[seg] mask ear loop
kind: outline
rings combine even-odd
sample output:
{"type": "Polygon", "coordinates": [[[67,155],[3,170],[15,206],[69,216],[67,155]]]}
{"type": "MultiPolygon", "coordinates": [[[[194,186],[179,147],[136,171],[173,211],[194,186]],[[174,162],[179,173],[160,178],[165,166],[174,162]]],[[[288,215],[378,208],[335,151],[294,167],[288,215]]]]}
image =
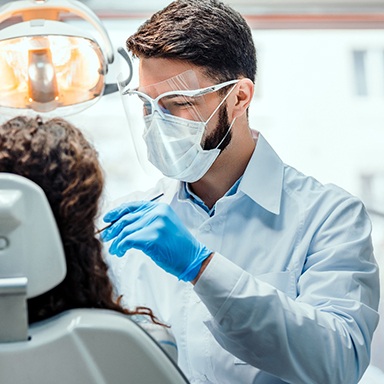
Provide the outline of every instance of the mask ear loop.
{"type": "MultiPolygon", "coordinates": [[[[222,100],[215,109],[210,116],[205,122],[204,124],[207,125],[208,123],[214,115],[219,109],[222,106],[226,99],[227,99],[234,89],[236,87],[237,83],[236,84],[235,83],[231,89],[222,100]]],[[[234,122],[232,122],[231,127],[233,123],[234,122]]]]}
{"type": "Polygon", "coordinates": [[[222,143],[223,143],[225,139],[228,135],[231,130],[234,123],[236,119],[236,117],[235,117],[230,125],[230,126],[227,131],[223,138],[222,139],[219,143],[215,148],[216,149],[218,149],[222,143]]]}
{"type": "MultiPolygon", "coordinates": [[[[226,95],[216,108],[208,119],[205,123],[205,127],[207,125],[210,120],[220,107],[222,106],[226,99],[227,99],[234,89],[236,87],[237,83],[236,83],[226,95]]],[[[231,123],[226,133],[222,139],[219,143],[215,148],[216,149],[220,147],[220,146],[228,135],[236,119],[236,116],[231,123]]]]}

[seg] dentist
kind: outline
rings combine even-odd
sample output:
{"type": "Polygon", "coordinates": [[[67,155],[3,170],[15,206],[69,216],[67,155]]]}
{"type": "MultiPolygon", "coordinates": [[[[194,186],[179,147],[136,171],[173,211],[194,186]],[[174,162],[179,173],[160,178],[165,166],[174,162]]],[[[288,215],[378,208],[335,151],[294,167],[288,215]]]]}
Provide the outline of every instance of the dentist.
{"type": "Polygon", "coordinates": [[[103,240],[108,242],[109,260],[119,293],[131,304],[148,306],[171,326],[177,340],[180,366],[192,383],[304,383],[357,383],[369,364],[372,335],[378,323],[379,279],[371,241],[371,224],[362,203],[355,197],[334,185],[323,185],[313,178],[302,174],[282,161],[260,133],[250,128],[248,109],[253,96],[256,71],[256,53],[250,29],[240,14],[217,0],[178,0],[155,14],[127,39],[127,49],[139,59],[139,88],[123,90],[124,98],[141,100],[145,124],[141,135],[147,146],[148,159],[166,176],[147,196],[163,195],[159,201],[136,200],[134,195],[105,215],[104,220],[113,224],[102,233],[103,240]]]}

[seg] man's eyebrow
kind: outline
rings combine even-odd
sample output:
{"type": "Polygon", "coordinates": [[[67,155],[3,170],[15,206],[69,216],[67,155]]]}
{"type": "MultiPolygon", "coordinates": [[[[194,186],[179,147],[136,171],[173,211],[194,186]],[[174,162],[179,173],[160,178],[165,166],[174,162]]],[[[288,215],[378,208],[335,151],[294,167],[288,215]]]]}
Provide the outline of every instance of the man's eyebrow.
{"type": "MultiPolygon", "coordinates": [[[[160,93],[155,97],[153,97],[149,94],[145,92],[144,92],[143,88],[138,87],[133,90],[135,90],[142,93],[146,95],[154,100],[158,97],[162,95],[163,94],[167,93],[170,91],[160,93]]],[[[171,94],[161,97],[161,99],[170,99],[182,96],[185,96],[183,95],[174,94],[171,94]]]]}
{"type": "Polygon", "coordinates": [[[188,96],[180,94],[169,94],[171,95],[167,95],[161,98],[162,99],[170,100],[176,98],[182,97],[186,98],[190,98],[190,96],[188,96]]]}

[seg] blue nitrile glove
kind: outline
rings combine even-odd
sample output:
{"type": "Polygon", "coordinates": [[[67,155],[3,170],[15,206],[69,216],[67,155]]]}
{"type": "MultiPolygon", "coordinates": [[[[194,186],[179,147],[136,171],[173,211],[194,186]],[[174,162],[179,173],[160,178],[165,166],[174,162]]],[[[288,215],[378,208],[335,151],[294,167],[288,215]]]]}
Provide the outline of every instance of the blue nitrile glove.
{"type": "Polygon", "coordinates": [[[113,224],[102,232],[101,239],[107,241],[114,239],[109,249],[110,253],[121,257],[131,248],[139,249],[149,256],[154,262],[166,271],[185,281],[191,281],[195,279],[200,270],[202,262],[209,257],[212,252],[194,238],[173,210],[168,204],[148,201],[139,201],[126,203],[107,213],[104,217],[104,222],[112,222],[113,224]]]}

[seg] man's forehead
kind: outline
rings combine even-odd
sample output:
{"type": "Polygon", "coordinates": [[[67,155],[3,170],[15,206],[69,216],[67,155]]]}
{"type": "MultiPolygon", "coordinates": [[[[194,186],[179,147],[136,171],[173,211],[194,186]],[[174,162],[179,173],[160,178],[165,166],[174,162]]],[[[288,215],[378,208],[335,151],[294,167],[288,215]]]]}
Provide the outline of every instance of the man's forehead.
{"type": "Polygon", "coordinates": [[[147,81],[142,81],[142,77],[146,74],[141,73],[139,90],[149,95],[154,98],[161,94],[168,92],[174,91],[185,90],[192,90],[200,88],[200,83],[198,77],[198,75],[195,70],[190,69],[174,76],[170,77],[165,80],[147,85],[142,87],[141,84],[148,84],[147,81]]]}
{"type": "Polygon", "coordinates": [[[143,86],[154,84],[161,82],[176,76],[189,70],[195,70],[199,71],[199,67],[185,60],[157,57],[139,57],[139,74],[143,79],[143,86]]]}

